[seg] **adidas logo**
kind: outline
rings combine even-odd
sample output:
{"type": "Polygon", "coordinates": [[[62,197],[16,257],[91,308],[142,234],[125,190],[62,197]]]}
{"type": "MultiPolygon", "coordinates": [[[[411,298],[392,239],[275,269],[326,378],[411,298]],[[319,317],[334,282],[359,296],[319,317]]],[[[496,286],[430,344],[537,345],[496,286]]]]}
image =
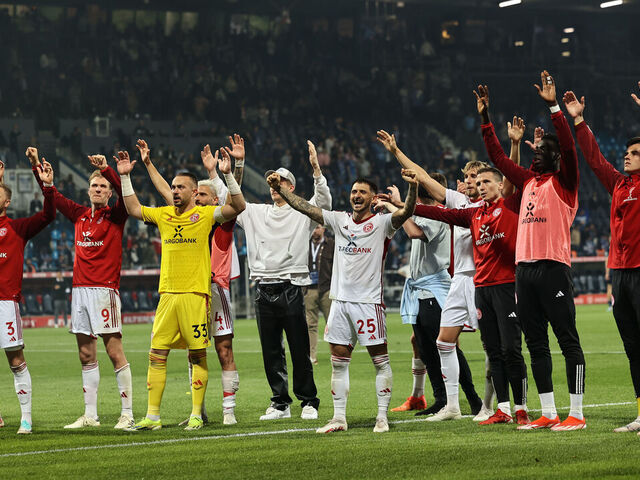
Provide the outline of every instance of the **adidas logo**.
{"type": "Polygon", "coordinates": [[[222,325],[216,330],[220,331],[224,330],[223,326],[222,325]]]}
{"type": "Polygon", "coordinates": [[[15,337],[11,337],[9,341],[11,342],[15,342],[16,340],[16,338],[15,337]]]}
{"type": "Polygon", "coordinates": [[[122,392],[120,396],[122,397],[120,398],[128,398],[127,394],[125,393],[127,392],[122,392]]]}
{"type": "Polygon", "coordinates": [[[515,318],[517,317],[515,313],[516,312],[513,312],[507,317],[511,318],[515,318]]]}
{"type": "Polygon", "coordinates": [[[86,390],[83,386],[83,393],[86,393],[86,390]]]}
{"type": "Polygon", "coordinates": [[[335,396],[335,393],[332,389],[331,392],[332,396],[335,396]]]}
{"type": "Polygon", "coordinates": [[[391,389],[390,388],[386,388],[382,390],[381,389],[380,393],[391,393],[391,389]]]}
{"type": "Polygon", "coordinates": [[[202,381],[198,379],[199,380],[194,381],[192,384],[195,389],[198,389],[203,387],[203,383],[202,381]]]}
{"type": "Polygon", "coordinates": [[[21,391],[16,392],[17,395],[25,395],[28,393],[23,389],[19,390],[21,391]]]}
{"type": "Polygon", "coordinates": [[[555,297],[555,298],[559,298],[564,296],[564,293],[562,291],[558,291],[558,292],[555,297]]]}
{"type": "Polygon", "coordinates": [[[372,334],[369,338],[369,340],[375,340],[376,338],[375,334],[372,334]]]}

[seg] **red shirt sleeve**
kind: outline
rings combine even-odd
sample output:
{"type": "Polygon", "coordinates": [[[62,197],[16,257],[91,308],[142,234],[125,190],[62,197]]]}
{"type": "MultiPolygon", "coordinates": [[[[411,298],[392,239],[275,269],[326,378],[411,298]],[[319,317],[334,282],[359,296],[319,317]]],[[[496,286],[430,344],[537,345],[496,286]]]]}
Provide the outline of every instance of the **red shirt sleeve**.
{"type": "Polygon", "coordinates": [[[488,155],[491,161],[516,188],[522,189],[526,181],[535,175],[535,173],[520,166],[515,164],[505,153],[497,138],[493,124],[489,123],[481,126],[483,138],[488,155]]]}
{"type": "MultiPolygon", "coordinates": [[[[80,205],[66,198],[58,191],[54,187],[53,199],[55,203],[55,207],[67,218],[74,223],[77,219],[86,209],[86,207],[80,205]]],[[[44,187],[36,169],[32,167],[33,174],[40,187],[44,192],[44,187]]]]}
{"type": "Polygon", "coordinates": [[[559,140],[561,156],[559,174],[553,177],[559,182],[561,188],[556,190],[562,199],[569,205],[574,205],[577,198],[577,192],[579,180],[578,161],[577,153],[574,140],[569,125],[563,112],[559,111],[550,115],[559,140]]]}
{"type": "Polygon", "coordinates": [[[115,223],[123,223],[127,220],[128,216],[122,195],[120,176],[109,166],[107,168],[101,171],[101,173],[107,181],[109,181],[118,196],[117,201],[111,213],[111,221],[115,223]]]}
{"type": "Polygon", "coordinates": [[[518,190],[508,197],[506,197],[504,203],[505,207],[519,215],[521,201],[522,197],[522,190],[518,190]]]}
{"type": "Polygon", "coordinates": [[[448,209],[443,207],[422,205],[416,205],[415,215],[436,220],[453,225],[469,228],[471,225],[471,221],[473,216],[473,212],[478,210],[476,208],[460,209],[448,209]]]}
{"type": "Polygon", "coordinates": [[[602,154],[597,143],[595,135],[584,121],[575,126],[575,130],[578,143],[587,162],[592,170],[607,190],[610,195],[612,195],[616,184],[624,175],[615,169],[606,159],[602,154]]]}
{"type": "Polygon", "coordinates": [[[55,219],[55,214],[56,212],[54,199],[55,187],[43,187],[43,193],[44,197],[43,210],[29,217],[16,219],[12,221],[12,226],[18,235],[25,239],[25,241],[33,237],[42,230],[55,219]]]}

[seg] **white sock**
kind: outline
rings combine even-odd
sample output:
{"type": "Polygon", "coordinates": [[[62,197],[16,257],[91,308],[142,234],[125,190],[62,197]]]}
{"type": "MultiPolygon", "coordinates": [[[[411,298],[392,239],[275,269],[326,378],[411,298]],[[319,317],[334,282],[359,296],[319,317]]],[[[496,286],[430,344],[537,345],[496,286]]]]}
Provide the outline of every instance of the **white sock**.
{"type": "Polygon", "coordinates": [[[349,392],[349,370],[350,358],[346,357],[340,357],[332,355],[331,358],[332,366],[331,391],[333,399],[334,411],[334,418],[346,420],[346,409],[347,399],[349,392]]]}
{"type": "Polygon", "coordinates": [[[222,370],[221,374],[222,378],[223,402],[222,401],[223,413],[233,413],[236,405],[236,392],[239,387],[239,376],[237,371],[228,371],[222,370]]]}
{"type": "Polygon", "coordinates": [[[132,405],[132,382],[130,364],[128,363],[115,371],[116,378],[121,400],[121,415],[127,415],[133,418],[132,405]]]}
{"type": "Polygon", "coordinates": [[[502,402],[498,403],[498,409],[502,411],[504,413],[510,416],[511,416],[511,413],[510,402],[506,401],[508,402],[502,402]]]}
{"type": "Polygon", "coordinates": [[[418,398],[424,395],[425,380],[426,374],[426,367],[422,360],[418,358],[412,358],[413,389],[411,396],[417,398],[418,398]]]}
{"type": "Polygon", "coordinates": [[[390,366],[388,353],[371,357],[377,372],[376,375],[376,388],[378,403],[378,413],[377,418],[382,418],[386,419],[391,397],[393,380],[392,375],[392,371],[390,366]]]}
{"type": "Polygon", "coordinates": [[[495,391],[490,374],[490,366],[488,357],[485,352],[485,381],[484,388],[483,407],[488,410],[493,410],[493,406],[495,399],[495,391]]]}
{"type": "Polygon", "coordinates": [[[528,410],[526,405],[514,405],[514,411],[516,412],[522,410],[524,410],[526,413],[528,410]]]}
{"type": "Polygon", "coordinates": [[[584,418],[582,410],[583,398],[583,394],[570,394],[570,410],[569,415],[581,420],[584,418]]]}
{"type": "Polygon", "coordinates": [[[30,374],[25,361],[22,364],[16,367],[11,367],[14,377],[14,384],[16,393],[20,404],[21,412],[21,420],[26,420],[30,425],[32,422],[31,414],[32,396],[32,386],[30,374]]]}
{"type": "Polygon", "coordinates": [[[97,361],[94,363],[87,364],[82,366],[82,376],[85,407],[85,416],[98,420],[97,409],[97,395],[100,378],[98,363],[97,361]]]}
{"type": "Polygon", "coordinates": [[[459,374],[459,364],[456,351],[456,344],[437,340],[436,342],[441,362],[441,370],[445,385],[447,396],[447,408],[451,408],[455,410],[459,410],[458,388],[459,374]]]}
{"type": "Polygon", "coordinates": [[[554,419],[557,415],[554,398],[554,392],[549,392],[547,393],[543,393],[539,394],[542,411],[542,415],[550,419],[554,419]]]}

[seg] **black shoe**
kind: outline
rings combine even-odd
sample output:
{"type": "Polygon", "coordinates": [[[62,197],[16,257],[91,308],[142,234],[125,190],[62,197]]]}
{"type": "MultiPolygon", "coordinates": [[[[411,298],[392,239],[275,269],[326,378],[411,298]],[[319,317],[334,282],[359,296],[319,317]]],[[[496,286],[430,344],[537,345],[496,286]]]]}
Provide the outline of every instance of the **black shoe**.
{"type": "Polygon", "coordinates": [[[446,406],[446,401],[434,401],[436,402],[426,409],[418,412],[414,415],[417,416],[434,414],[436,413],[446,406]]]}
{"type": "Polygon", "coordinates": [[[469,402],[471,410],[472,415],[474,416],[478,414],[482,408],[482,404],[483,405],[482,401],[478,396],[477,401],[469,402]]]}

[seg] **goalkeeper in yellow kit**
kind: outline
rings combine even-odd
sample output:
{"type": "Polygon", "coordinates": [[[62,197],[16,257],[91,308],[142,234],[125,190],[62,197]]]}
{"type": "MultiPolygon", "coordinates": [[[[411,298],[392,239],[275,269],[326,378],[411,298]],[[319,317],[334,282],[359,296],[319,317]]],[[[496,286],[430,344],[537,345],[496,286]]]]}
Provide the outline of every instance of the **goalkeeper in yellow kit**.
{"type": "Polygon", "coordinates": [[[117,166],[122,182],[122,192],[125,205],[130,216],[158,226],[162,242],[162,255],[159,288],[160,297],[153,326],[147,382],[148,394],[148,408],[146,417],[127,430],[131,431],[161,429],[160,406],[166,380],[168,353],[173,348],[188,348],[190,360],[193,366],[192,385],[192,412],[186,430],[196,430],[202,427],[201,411],[208,380],[206,349],[210,344],[209,335],[209,310],[211,286],[211,268],[209,238],[213,225],[231,220],[245,209],[245,200],[231,172],[231,163],[229,158],[220,162],[218,167],[225,178],[232,200],[223,206],[196,206],[197,178],[189,172],[178,172],[171,184],[174,205],[155,208],[141,206],[133,190],[129,176],[136,161],[131,162],[127,152],[118,152],[117,166]]]}

